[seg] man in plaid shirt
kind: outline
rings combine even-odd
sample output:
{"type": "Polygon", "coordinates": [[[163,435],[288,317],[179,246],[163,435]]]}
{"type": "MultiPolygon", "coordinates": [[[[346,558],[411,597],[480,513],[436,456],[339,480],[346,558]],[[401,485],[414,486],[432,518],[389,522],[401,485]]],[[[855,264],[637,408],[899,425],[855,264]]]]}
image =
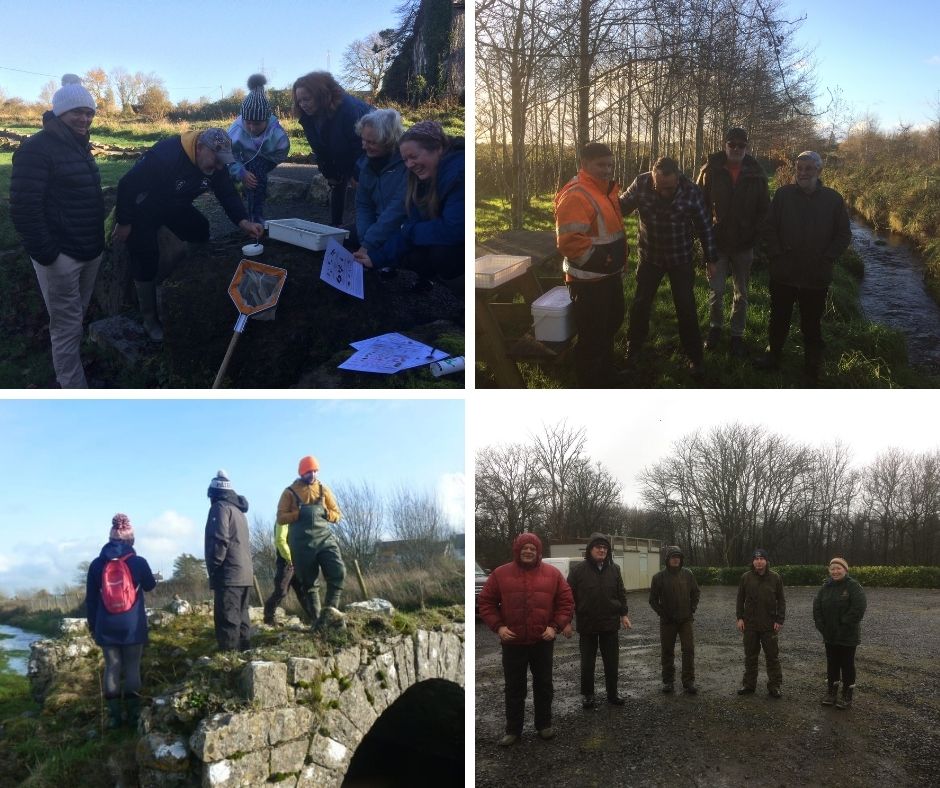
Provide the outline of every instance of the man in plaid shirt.
{"type": "Polygon", "coordinates": [[[716,261],[716,252],[711,221],[700,188],[679,171],[677,163],[670,157],[662,157],[655,162],[651,172],[640,174],[620,197],[621,210],[625,216],[637,209],[639,216],[639,264],[637,270],[637,289],[630,309],[626,361],[628,369],[634,365],[641,348],[648,336],[651,308],[657,290],[664,276],[668,275],[679,326],[679,334],[693,377],[700,380],[702,373],[703,350],[694,297],[693,230],[701,242],[706,264],[716,261]]]}

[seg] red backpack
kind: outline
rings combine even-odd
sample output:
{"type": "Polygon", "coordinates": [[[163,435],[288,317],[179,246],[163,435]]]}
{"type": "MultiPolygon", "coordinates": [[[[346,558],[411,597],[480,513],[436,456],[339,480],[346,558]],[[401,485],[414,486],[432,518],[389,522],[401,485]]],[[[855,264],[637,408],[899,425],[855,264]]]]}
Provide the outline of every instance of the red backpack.
{"type": "Polygon", "coordinates": [[[134,553],[129,553],[121,557],[109,560],[105,565],[102,574],[101,589],[100,593],[102,602],[106,611],[113,614],[127,612],[135,604],[137,597],[137,592],[127,561],[134,553]]]}

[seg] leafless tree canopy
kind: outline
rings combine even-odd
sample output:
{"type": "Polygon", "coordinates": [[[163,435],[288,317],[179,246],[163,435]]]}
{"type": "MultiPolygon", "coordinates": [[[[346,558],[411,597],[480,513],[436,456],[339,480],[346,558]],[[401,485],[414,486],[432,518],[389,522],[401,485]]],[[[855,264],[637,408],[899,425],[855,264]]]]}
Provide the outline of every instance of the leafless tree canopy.
{"type": "Polygon", "coordinates": [[[509,198],[513,228],[519,228],[531,195],[553,192],[576,172],[575,150],[586,141],[602,140],[613,148],[617,164],[616,179],[626,184],[660,155],[672,155],[688,173],[702,163],[706,155],[721,146],[723,131],[733,124],[748,127],[755,151],[767,153],[799,147],[813,131],[811,113],[816,92],[811,54],[794,46],[794,34],[801,20],[786,19],[781,0],[480,0],[477,4],[476,62],[477,102],[476,113],[478,193],[509,198]]]}
{"type": "Polygon", "coordinates": [[[377,545],[385,528],[386,516],[386,502],[373,485],[365,481],[339,484],[334,491],[341,504],[343,515],[341,520],[335,527],[335,533],[339,541],[344,560],[350,563],[353,559],[358,560],[360,567],[364,570],[372,565],[375,559],[377,545]]]}
{"type": "Polygon", "coordinates": [[[481,448],[476,457],[476,548],[479,562],[491,567],[508,559],[512,539],[526,529],[547,538],[569,540],[596,532],[655,538],[684,547],[692,564],[727,566],[746,564],[755,546],[765,547],[777,563],[823,563],[837,553],[856,563],[890,565],[940,565],[940,450],[916,454],[889,447],[867,466],[855,467],[849,447],[839,442],[817,446],[801,444],[762,427],[734,423],[681,437],[666,455],[643,470],[639,479],[643,509],[623,506],[620,481],[589,455],[586,434],[562,421],[524,443],[481,448]]]}

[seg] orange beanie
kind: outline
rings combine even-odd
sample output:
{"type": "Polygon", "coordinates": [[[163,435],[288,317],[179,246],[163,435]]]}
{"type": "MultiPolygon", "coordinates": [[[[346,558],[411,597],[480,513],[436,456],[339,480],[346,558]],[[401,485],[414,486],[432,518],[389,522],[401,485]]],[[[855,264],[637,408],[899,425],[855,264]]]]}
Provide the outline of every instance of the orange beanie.
{"type": "Polygon", "coordinates": [[[302,476],[312,471],[317,472],[319,469],[319,465],[315,457],[311,456],[305,456],[300,460],[298,470],[299,475],[302,476]]]}

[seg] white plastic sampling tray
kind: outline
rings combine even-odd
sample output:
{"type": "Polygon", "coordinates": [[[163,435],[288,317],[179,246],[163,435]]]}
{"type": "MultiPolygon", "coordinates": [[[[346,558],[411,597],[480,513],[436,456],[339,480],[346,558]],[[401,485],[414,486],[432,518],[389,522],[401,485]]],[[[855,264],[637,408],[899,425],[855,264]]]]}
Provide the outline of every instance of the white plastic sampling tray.
{"type": "Polygon", "coordinates": [[[490,254],[479,257],[475,261],[475,288],[484,289],[492,289],[524,273],[531,265],[531,256],[519,256],[490,254]]]}
{"type": "Polygon", "coordinates": [[[332,238],[341,244],[349,235],[349,231],[338,228],[301,219],[279,219],[266,221],[265,225],[271,238],[316,251],[321,251],[326,249],[328,241],[332,238]]]}

